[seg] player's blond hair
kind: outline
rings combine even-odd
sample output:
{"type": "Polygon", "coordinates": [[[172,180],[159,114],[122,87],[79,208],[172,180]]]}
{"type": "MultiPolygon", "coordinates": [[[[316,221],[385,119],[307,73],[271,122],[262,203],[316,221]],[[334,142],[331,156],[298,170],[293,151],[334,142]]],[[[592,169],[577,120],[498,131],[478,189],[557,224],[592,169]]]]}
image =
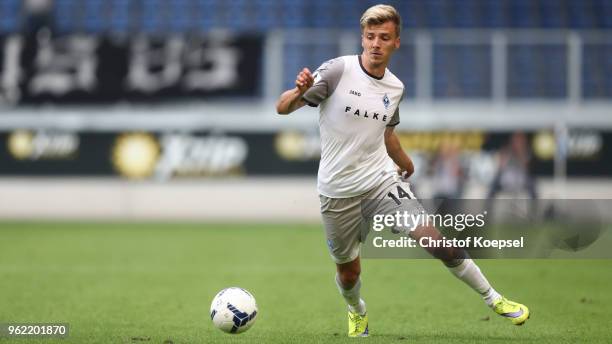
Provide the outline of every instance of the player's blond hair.
{"type": "Polygon", "coordinates": [[[365,26],[374,25],[379,25],[389,21],[393,22],[396,26],[396,34],[399,38],[402,24],[401,18],[397,10],[393,6],[381,4],[378,4],[367,9],[363,14],[360,20],[361,32],[367,27],[365,26]]]}

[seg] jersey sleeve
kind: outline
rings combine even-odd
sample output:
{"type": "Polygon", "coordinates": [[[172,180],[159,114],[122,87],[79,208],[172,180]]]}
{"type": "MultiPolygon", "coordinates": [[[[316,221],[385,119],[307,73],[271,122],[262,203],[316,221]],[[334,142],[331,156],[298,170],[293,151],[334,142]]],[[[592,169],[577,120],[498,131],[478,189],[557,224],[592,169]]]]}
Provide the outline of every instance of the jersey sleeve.
{"type": "MultiPolygon", "coordinates": [[[[387,125],[387,127],[392,127],[397,125],[400,123],[399,108],[399,104],[398,104],[391,119],[387,125]]],[[[405,90],[402,92],[402,96],[400,99],[400,103],[403,98],[405,90]]]]}
{"type": "Polygon", "coordinates": [[[314,83],[312,87],[305,92],[302,98],[309,106],[315,107],[317,106],[331,95],[335,90],[342,76],[344,69],[344,60],[341,58],[337,58],[325,62],[313,73],[314,83]]]}

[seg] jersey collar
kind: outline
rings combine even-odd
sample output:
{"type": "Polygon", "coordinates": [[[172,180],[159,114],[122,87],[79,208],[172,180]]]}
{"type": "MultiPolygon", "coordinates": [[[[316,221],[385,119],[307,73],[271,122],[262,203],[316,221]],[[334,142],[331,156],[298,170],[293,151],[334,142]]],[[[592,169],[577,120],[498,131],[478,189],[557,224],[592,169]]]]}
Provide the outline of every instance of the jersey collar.
{"type": "Polygon", "coordinates": [[[369,73],[364,67],[362,63],[361,55],[357,55],[359,62],[359,64],[363,72],[369,76],[377,80],[380,80],[384,78],[384,74],[380,77],[375,76],[369,73]]]}

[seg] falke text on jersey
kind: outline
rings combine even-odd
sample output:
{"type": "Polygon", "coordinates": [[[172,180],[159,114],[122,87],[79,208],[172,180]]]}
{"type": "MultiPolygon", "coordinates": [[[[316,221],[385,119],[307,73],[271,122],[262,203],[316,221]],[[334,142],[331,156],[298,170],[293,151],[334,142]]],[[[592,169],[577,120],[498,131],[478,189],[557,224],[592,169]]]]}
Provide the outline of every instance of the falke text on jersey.
{"type": "Polygon", "coordinates": [[[368,118],[385,122],[387,122],[388,116],[385,114],[382,115],[376,112],[370,112],[369,114],[367,110],[354,109],[350,106],[346,106],[345,109],[345,113],[351,113],[355,116],[364,118],[368,118]]]}

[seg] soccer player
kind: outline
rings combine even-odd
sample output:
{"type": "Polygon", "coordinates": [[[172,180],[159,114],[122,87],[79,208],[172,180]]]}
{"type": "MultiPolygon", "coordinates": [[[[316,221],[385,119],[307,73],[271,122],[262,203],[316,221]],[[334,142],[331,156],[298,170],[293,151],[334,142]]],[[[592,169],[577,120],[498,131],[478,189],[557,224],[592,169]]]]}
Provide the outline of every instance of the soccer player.
{"type": "MultiPolygon", "coordinates": [[[[401,81],[387,69],[391,56],[400,46],[401,17],[393,7],[386,5],[376,5],[366,10],[360,19],[363,52],[359,55],[338,57],[322,64],[313,74],[305,67],[296,77],[295,87],[282,93],[276,105],[278,114],[288,114],[306,105],[320,108],[319,123],[322,148],[318,177],[318,191],[320,195],[321,211],[330,253],[337,266],[336,283],[341,294],[348,304],[349,337],[363,337],[368,335],[368,320],[365,301],[360,297],[360,246],[363,239],[362,229],[366,220],[362,217],[361,200],[414,198],[405,179],[413,173],[414,168],[411,160],[401,147],[393,128],[400,122],[398,106],[403,95],[404,87],[401,81]]],[[[480,294],[488,305],[497,313],[508,318],[516,325],[524,324],[530,313],[524,305],[509,301],[495,291],[477,266],[461,249],[441,248],[429,251],[437,258],[441,259],[452,273],[480,294]]],[[[440,238],[441,234],[433,227],[423,227],[409,233],[414,238],[426,236],[440,238]]]]}

